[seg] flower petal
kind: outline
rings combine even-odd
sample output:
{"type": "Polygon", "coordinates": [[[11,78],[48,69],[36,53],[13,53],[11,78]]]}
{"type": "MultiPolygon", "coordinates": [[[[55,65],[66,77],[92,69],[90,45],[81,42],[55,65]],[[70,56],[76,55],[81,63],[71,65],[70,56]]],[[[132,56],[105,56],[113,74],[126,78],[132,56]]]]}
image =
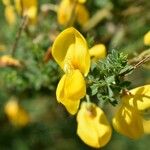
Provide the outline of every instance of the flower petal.
{"type": "Polygon", "coordinates": [[[16,22],[16,16],[14,7],[12,5],[8,5],[7,7],[6,5],[5,11],[5,15],[6,21],[7,21],[9,25],[14,25],[16,22]]]}
{"type": "Polygon", "coordinates": [[[109,141],[111,137],[112,132],[111,128],[103,111],[98,107],[95,104],[91,103],[90,106],[91,104],[90,108],[88,103],[84,102],[83,102],[79,111],[77,115],[77,120],[78,124],[77,131],[78,136],[88,145],[93,147],[98,148],[105,146],[109,141]]]}
{"type": "MultiPolygon", "coordinates": [[[[58,7],[57,16],[58,23],[61,25],[67,25],[69,23],[70,19],[74,4],[69,0],[62,0],[59,5],[58,7]]],[[[75,16],[71,18],[72,20],[73,23],[75,19],[75,16]]]]}
{"type": "Polygon", "coordinates": [[[122,98],[124,103],[127,105],[128,104],[134,107],[135,108],[136,108],[140,111],[142,111],[150,109],[150,85],[143,85],[145,86],[138,87],[134,89],[130,90],[130,93],[132,94],[128,95],[127,95],[122,98]]]}
{"type": "Polygon", "coordinates": [[[5,66],[3,67],[7,66],[11,66],[20,67],[21,65],[20,61],[11,57],[10,55],[4,55],[0,57],[0,67],[1,67],[5,66]]]}
{"type": "Polygon", "coordinates": [[[86,85],[83,76],[80,72],[79,70],[73,70],[69,73],[64,75],[63,76],[60,81],[57,88],[56,94],[58,102],[62,103],[71,114],[75,114],[77,112],[79,105],[80,99],[84,97],[86,93],[86,85]]]}
{"type": "Polygon", "coordinates": [[[21,0],[23,1],[19,0],[15,0],[15,6],[18,13],[19,14],[23,13],[24,17],[25,16],[27,15],[29,18],[29,23],[31,24],[35,24],[37,21],[37,13],[38,1],[36,0],[21,0]]]}
{"type": "Polygon", "coordinates": [[[60,33],[58,37],[56,39],[52,47],[52,54],[57,63],[61,66],[64,71],[66,71],[65,66],[67,65],[72,66],[70,67],[74,69],[78,69],[85,75],[87,75],[89,71],[90,65],[90,58],[88,50],[86,41],[84,38],[75,28],[71,27],[72,28],[69,28],[60,33]]]}
{"type": "Polygon", "coordinates": [[[134,109],[134,107],[127,105],[129,106],[125,106],[123,104],[116,114],[112,121],[114,129],[120,133],[128,137],[133,139],[137,139],[141,137],[143,135],[144,131],[143,126],[142,119],[137,109],[134,109]]]}
{"type": "Polygon", "coordinates": [[[77,22],[82,26],[86,25],[85,24],[89,19],[89,12],[85,6],[81,4],[78,4],[76,8],[76,12],[77,22]]]}
{"type": "Polygon", "coordinates": [[[29,114],[24,110],[25,109],[21,107],[18,103],[16,99],[13,98],[7,102],[4,108],[5,113],[7,116],[10,122],[14,125],[20,127],[18,126],[22,127],[28,124],[30,120],[29,114]]]}
{"type": "Polygon", "coordinates": [[[106,57],[106,49],[105,45],[101,44],[96,44],[98,45],[93,46],[89,51],[91,58],[98,60],[96,59],[102,59],[106,57]]]}

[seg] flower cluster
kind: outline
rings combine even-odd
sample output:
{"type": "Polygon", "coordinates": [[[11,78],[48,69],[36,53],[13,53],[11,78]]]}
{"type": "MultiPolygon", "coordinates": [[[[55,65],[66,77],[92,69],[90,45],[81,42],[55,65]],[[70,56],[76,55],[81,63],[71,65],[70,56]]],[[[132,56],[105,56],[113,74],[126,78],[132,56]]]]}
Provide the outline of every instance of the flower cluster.
{"type": "Polygon", "coordinates": [[[13,3],[12,5],[10,0],[2,0],[2,1],[5,6],[5,16],[6,20],[8,23],[8,24],[12,25],[16,23],[17,18],[16,17],[16,12],[21,16],[27,16],[29,20],[28,24],[29,23],[31,25],[36,23],[37,21],[37,9],[38,1],[36,0],[14,0],[14,6],[13,3]]]}
{"type": "MultiPolygon", "coordinates": [[[[90,49],[88,48],[87,43],[83,36],[74,28],[70,28],[66,29],[58,35],[52,47],[52,55],[56,61],[65,73],[59,82],[56,91],[57,101],[63,104],[69,113],[73,115],[77,113],[77,122],[78,124],[77,129],[77,133],[80,138],[88,145],[93,147],[98,148],[105,146],[111,139],[112,129],[110,124],[103,110],[99,106],[92,102],[87,101],[82,103],[79,110],[80,100],[85,97],[86,93],[86,83],[85,78],[88,74],[90,67],[91,63],[91,59],[97,60],[106,57],[106,48],[102,44],[97,45],[90,49]]],[[[150,85],[146,85],[134,89],[122,95],[120,107],[114,116],[112,120],[112,124],[115,130],[127,137],[134,139],[137,139],[143,135],[146,131],[145,124],[148,124],[149,121],[143,119],[142,112],[150,109],[150,85]]]]}
{"type": "Polygon", "coordinates": [[[59,5],[58,8],[57,15],[58,23],[62,25],[66,25],[65,26],[70,24],[70,25],[74,23],[75,21],[79,22],[77,23],[82,26],[88,21],[89,17],[89,13],[87,9],[84,5],[83,3],[87,2],[85,1],[87,0],[62,0],[59,5]]]}

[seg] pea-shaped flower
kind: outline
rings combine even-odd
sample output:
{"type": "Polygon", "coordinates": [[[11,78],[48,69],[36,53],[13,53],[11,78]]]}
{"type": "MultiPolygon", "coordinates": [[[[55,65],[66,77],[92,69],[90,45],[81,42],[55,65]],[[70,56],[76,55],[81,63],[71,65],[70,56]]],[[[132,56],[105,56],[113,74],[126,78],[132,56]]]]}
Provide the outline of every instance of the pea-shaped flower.
{"type": "Polygon", "coordinates": [[[89,103],[83,102],[81,105],[81,107],[77,115],[77,121],[78,125],[77,128],[77,133],[80,138],[88,145],[95,148],[99,148],[105,146],[109,141],[111,137],[112,131],[111,126],[110,126],[104,113],[101,109],[94,104],[93,103],[89,103]]]}
{"type": "Polygon", "coordinates": [[[125,96],[124,95],[122,99],[125,104],[130,104],[128,105],[132,106],[140,111],[144,111],[150,109],[150,85],[143,85],[145,86],[138,87],[131,90],[130,89],[130,94],[125,96]]]}
{"type": "Polygon", "coordinates": [[[91,48],[89,50],[90,55],[93,60],[95,60],[102,59],[106,57],[106,49],[105,45],[101,44],[97,44],[95,45],[91,48]]]}
{"type": "Polygon", "coordinates": [[[4,110],[5,110],[5,114],[6,114],[9,120],[13,125],[18,127],[22,127],[28,124],[30,120],[29,114],[23,109],[25,108],[23,108],[18,104],[17,100],[13,98],[14,99],[9,100],[6,104],[4,110]]]}
{"type": "Polygon", "coordinates": [[[29,24],[35,24],[37,20],[37,10],[38,6],[36,5],[38,5],[38,1],[36,0],[15,0],[15,5],[18,13],[21,14],[22,12],[22,15],[27,16],[28,16],[29,20],[29,24]]]}
{"type": "Polygon", "coordinates": [[[13,5],[11,4],[10,0],[2,0],[3,5],[4,3],[5,8],[4,12],[5,18],[9,25],[14,25],[16,22],[16,18],[15,9],[13,5]]]}
{"type": "Polygon", "coordinates": [[[69,113],[74,114],[77,112],[80,103],[80,99],[84,97],[86,93],[86,84],[84,78],[88,73],[89,72],[90,64],[90,57],[86,41],[82,35],[75,29],[71,27],[67,29],[60,33],[54,42],[53,46],[52,47],[52,54],[57,63],[58,63],[65,73],[58,84],[57,90],[56,91],[57,101],[63,104],[69,112],[69,113]]]}
{"type": "Polygon", "coordinates": [[[130,90],[130,94],[123,97],[122,99],[123,103],[113,119],[113,125],[116,130],[120,133],[128,137],[133,139],[137,139],[141,137],[144,133],[143,124],[143,116],[141,115],[141,111],[147,110],[150,109],[150,85],[146,85],[144,86],[138,87],[134,89],[130,90]]]}
{"type": "Polygon", "coordinates": [[[75,20],[82,26],[88,21],[89,17],[89,13],[85,6],[82,4],[86,1],[84,0],[77,0],[79,1],[73,0],[62,0],[59,5],[58,8],[57,15],[58,23],[62,25],[66,25],[65,26],[69,24],[69,25],[74,23],[75,20]]]}
{"type": "Polygon", "coordinates": [[[123,105],[118,111],[113,119],[113,121],[112,121],[114,129],[120,133],[128,137],[133,139],[137,139],[141,137],[144,133],[142,118],[136,109],[134,109],[134,107],[127,105],[129,106],[125,106],[123,105]]]}

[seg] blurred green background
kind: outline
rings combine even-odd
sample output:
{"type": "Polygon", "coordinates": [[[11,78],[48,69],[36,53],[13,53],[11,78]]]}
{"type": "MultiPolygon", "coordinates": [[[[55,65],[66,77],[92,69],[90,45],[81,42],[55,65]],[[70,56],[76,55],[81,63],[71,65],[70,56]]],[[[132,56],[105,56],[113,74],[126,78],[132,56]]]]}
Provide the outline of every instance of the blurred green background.
{"type": "MultiPolygon", "coordinates": [[[[24,66],[20,68],[14,67],[0,67],[0,150],[78,150],[92,150],[93,148],[87,146],[80,140],[76,134],[76,129],[77,125],[75,116],[70,116],[66,111],[64,107],[57,103],[55,96],[56,87],[62,73],[60,69],[53,59],[51,59],[47,62],[44,61],[45,54],[53,42],[53,38],[64,28],[58,24],[56,12],[51,11],[43,12],[41,9],[42,5],[48,3],[55,4],[59,4],[61,0],[39,0],[38,13],[38,22],[34,28],[22,33],[14,57],[21,61],[24,66]],[[12,125],[4,112],[4,107],[7,102],[12,96],[17,98],[20,104],[28,113],[30,115],[31,121],[27,126],[18,128],[12,125]]],[[[114,48],[121,52],[129,53],[129,59],[137,55],[149,47],[144,46],[143,39],[144,35],[150,28],[150,4],[148,0],[87,0],[86,7],[88,8],[91,18],[98,11],[105,9],[109,11],[109,15],[100,20],[94,27],[86,31],[77,24],[74,25],[86,38],[91,46],[99,42],[104,44],[109,52],[114,48]]],[[[16,34],[18,30],[21,20],[18,16],[17,22],[14,26],[10,26],[6,21],[4,15],[4,11],[5,7],[0,0],[0,44],[5,46],[5,51],[0,51],[0,55],[10,54],[14,43],[16,34]]],[[[137,141],[131,140],[115,132],[114,131],[111,141],[105,147],[100,149],[107,150],[126,150],[130,149],[137,150],[147,150],[150,145],[150,136],[146,135],[137,141]]],[[[134,71],[128,78],[132,83],[132,87],[134,87],[150,83],[150,75],[149,66],[141,67],[134,71]]]]}

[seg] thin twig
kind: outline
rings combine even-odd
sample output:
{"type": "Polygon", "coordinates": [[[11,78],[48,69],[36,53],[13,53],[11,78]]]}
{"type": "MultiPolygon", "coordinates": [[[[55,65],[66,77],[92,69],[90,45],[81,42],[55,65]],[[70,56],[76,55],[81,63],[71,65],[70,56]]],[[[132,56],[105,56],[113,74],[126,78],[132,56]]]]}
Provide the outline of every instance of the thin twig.
{"type": "Polygon", "coordinates": [[[14,56],[15,52],[19,42],[20,37],[22,32],[25,28],[28,21],[28,16],[23,16],[22,21],[20,25],[19,29],[16,35],[15,41],[12,48],[12,56],[14,56]]]}
{"type": "Polygon", "coordinates": [[[142,53],[138,54],[139,55],[133,58],[128,61],[129,64],[134,64],[140,61],[144,58],[148,56],[150,56],[150,49],[146,49],[148,50],[144,50],[142,53]]]}
{"type": "Polygon", "coordinates": [[[149,61],[150,61],[150,56],[148,56],[144,58],[133,66],[134,68],[135,69],[142,65],[143,64],[149,61]]]}

